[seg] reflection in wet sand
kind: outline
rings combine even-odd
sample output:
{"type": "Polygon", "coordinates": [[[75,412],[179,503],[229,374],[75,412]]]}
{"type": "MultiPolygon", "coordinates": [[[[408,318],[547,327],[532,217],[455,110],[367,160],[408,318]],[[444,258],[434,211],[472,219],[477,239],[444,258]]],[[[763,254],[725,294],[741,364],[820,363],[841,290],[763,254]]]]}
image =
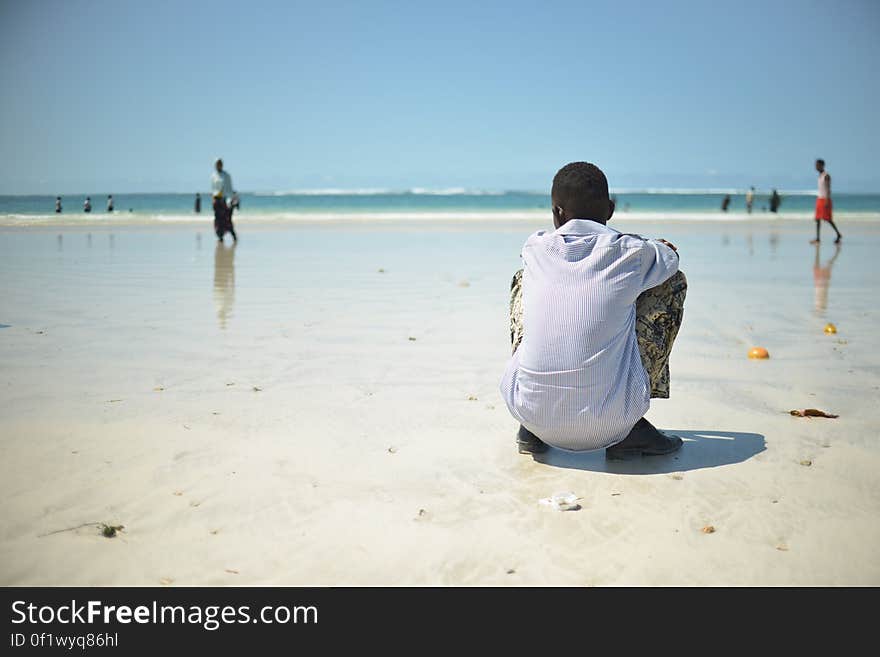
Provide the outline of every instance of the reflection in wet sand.
{"type": "Polygon", "coordinates": [[[214,301],[217,312],[218,322],[221,329],[226,329],[227,320],[232,316],[234,300],[234,257],[236,245],[227,246],[221,242],[218,242],[215,249],[214,270],[214,301]]]}
{"type": "Polygon", "coordinates": [[[824,267],[820,265],[820,244],[815,244],[815,255],[813,271],[815,290],[815,310],[816,314],[821,316],[827,308],[831,274],[832,267],[840,252],[841,248],[839,244],[835,244],[835,253],[827,262],[824,267]]]}

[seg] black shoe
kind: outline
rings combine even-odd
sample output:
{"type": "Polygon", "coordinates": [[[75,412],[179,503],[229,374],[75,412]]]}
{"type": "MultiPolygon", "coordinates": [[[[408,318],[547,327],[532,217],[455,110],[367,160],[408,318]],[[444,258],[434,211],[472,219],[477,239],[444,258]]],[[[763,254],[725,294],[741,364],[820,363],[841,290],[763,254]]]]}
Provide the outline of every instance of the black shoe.
{"type": "Polygon", "coordinates": [[[523,426],[521,424],[517,437],[518,452],[521,454],[537,454],[545,452],[549,449],[548,445],[542,441],[523,426]]]}
{"type": "Polygon", "coordinates": [[[637,422],[624,440],[606,449],[606,459],[621,459],[633,456],[643,456],[666,455],[676,452],[684,444],[680,437],[673,435],[667,435],[660,432],[643,417],[637,422]]]}
{"type": "Polygon", "coordinates": [[[842,236],[843,235],[838,235],[834,243],[837,244],[841,242],[842,236]]]}

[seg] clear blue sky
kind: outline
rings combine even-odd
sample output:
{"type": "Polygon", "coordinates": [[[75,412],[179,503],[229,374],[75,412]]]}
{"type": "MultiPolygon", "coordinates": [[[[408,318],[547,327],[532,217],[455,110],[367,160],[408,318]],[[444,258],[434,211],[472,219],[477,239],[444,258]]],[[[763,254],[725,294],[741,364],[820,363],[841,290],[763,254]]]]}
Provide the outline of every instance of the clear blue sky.
{"type": "Polygon", "coordinates": [[[545,189],[557,168],[568,161],[586,159],[603,166],[613,186],[770,186],[809,188],[814,185],[813,159],[825,157],[838,190],[880,191],[880,2],[869,0],[762,2],[472,2],[314,2],[0,0],[0,194],[205,190],[214,157],[222,154],[239,190],[269,190],[324,187],[464,187],[502,189],[545,189]]]}

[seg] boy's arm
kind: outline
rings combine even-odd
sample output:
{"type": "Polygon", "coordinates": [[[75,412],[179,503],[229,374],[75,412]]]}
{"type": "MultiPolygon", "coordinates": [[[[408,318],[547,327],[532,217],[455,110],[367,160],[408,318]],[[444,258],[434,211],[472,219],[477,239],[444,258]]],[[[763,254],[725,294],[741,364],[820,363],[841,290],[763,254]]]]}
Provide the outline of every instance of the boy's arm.
{"type": "Polygon", "coordinates": [[[647,290],[664,282],[677,272],[679,267],[679,257],[675,246],[663,239],[657,240],[645,240],[644,245],[640,253],[641,277],[641,291],[647,290]]]}

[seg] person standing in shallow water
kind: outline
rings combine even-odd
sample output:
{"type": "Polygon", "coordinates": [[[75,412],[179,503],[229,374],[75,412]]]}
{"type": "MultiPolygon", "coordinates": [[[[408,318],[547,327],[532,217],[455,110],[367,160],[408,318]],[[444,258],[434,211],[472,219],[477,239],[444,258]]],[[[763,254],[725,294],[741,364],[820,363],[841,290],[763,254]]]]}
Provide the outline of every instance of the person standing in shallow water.
{"type": "Polygon", "coordinates": [[[231,175],[223,169],[223,161],[219,157],[215,163],[215,170],[211,178],[211,182],[214,216],[214,227],[218,240],[222,242],[226,232],[230,232],[234,241],[238,240],[233,226],[231,208],[227,203],[227,199],[231,199],[233,193],[231,175]]]}
{"type": "Polygon", "coordinates": [[[108,195],[107,202],[107,212],[111,214],[114,210],[114,204],[113,197],[112,195],[108,195]]]}
{"type": "Polygon", "coordinates": [[[678,436],[663,434],[644,418],[652,398],[669,398],[668,359],[682,320],[687,281],[680,269],[677,249],[668,242],[620,232],[606,225],[614,211],[604,173],[593,164],[578,161],[561,168],[554,178],[551,193],[554,231],[539,230],[528,238],[522,250],[523,269],[515,273],[511,284],[510,330],[513,353],[501,382],[501,393],[512,416],[521,423],[516,443],[521,454],[538,454],[552,446],[573,451],[604,449],[607,459],[672,454],[684,444],[678,436]]]}
{"type": "Polygon", "coordinates": [[[61,197],[57,195],[55,202],[55,213],[62,213],[62,204],[61,197]]]}
{"type": "Polygon", "coordinates": [[[196,213],[200,213],[201,209],[201,199],[200,194],[197,193],[195,196],[194,208],[194,212],[196,213]]]}
{"type": "Polygon", "coordinates": [[[746,205],[747,213],[751,214],[753,206],[754,198],[754,194],[755,188],[752,186],[746,194],[746,205]]]}
{"type": "Polygon", "coordinates": [[[816,234],[816,238],[810,242],[817,245],[820,241],[820,231],[821,221],[827,221],[834,230],[837,236],[834,243],[841,243],[842,236],[833,221],[832,216],[831,183],[831,177],[825,169],[825,161],[822,159],[817,159],[815,163],[816,170],[819,174],[815,216],[816,234]]]}
{"type": "Polygon", "coordinates": [[[772,213],[777,213],[779,207],[781,203],[781,198],[776,189],[773,189],[769,202],[769,208],[772,213]]]}
{"type": "Polygon", "coordinates": [[[728,193],[723,199],[721,207],[722,211],[727,212],[731,201],[730,195],[728,193]]]}
{"type": "Polygon", "coordinates": [[[86,197],[85,202],[84,200],[83,211],[86,213],[90,213],[92,208],[91,205],[90,197],[86,197]]]}

